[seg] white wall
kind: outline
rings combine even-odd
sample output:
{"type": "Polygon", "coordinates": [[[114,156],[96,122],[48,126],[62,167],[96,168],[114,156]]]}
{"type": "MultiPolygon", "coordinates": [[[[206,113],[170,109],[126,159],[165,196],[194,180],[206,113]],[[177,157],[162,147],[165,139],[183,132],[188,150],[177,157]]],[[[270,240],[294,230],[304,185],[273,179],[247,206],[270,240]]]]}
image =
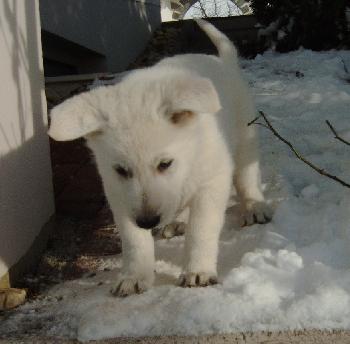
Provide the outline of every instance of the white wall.
{"type": "Polygon", "coordinates": [[[46,104],[44,91],[38,4],[37,0],[0,0],[0,105],[0,257],[0,278],[25,254],[35,238],[54,211],[48,138],[46,132],[47,123],[46,104]]]}

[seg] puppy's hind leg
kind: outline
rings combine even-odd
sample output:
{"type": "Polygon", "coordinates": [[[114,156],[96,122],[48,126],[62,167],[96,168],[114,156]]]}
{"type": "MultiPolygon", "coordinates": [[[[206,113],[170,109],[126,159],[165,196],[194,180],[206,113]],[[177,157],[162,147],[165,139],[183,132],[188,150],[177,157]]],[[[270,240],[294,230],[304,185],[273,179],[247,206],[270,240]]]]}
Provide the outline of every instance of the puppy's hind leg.
{"type": "Polygon", "coordinates": [[[235,97],[236,123],[236,137],[235,152],[234,156],[235,164],[234,183],[241,203],[240,216],[240,221],[242,226],[251,225],[254,223],[265,223],[270,221],[272,216],[272,212],[266,202],[262,191],[259,160],[258,145],[258,140],[255,126],[247,126],[249,120],[254,118],[256,112],[253,101],[243,80],[238,93],[235,97]]]}
{"type": "Polygon", "coordinates": [[[185,232],[187,225],[189,213],[189,209],[185,208],[177,217],[175,221],[157,230],[155,234],[156,237],[166,239],[170,239],[176,236],[180,236],[185,234],[185,232]]]}
{"type": "Polygon", "coordinates": [[[177,221],[170,224],[165,226],[166,227],[161,228],[158,235],[162,238],[166,239],[170,239],[176,236],[179,236],[184,235],[186,226],[186,223],[182,222],[177,222],[177,221]]]}

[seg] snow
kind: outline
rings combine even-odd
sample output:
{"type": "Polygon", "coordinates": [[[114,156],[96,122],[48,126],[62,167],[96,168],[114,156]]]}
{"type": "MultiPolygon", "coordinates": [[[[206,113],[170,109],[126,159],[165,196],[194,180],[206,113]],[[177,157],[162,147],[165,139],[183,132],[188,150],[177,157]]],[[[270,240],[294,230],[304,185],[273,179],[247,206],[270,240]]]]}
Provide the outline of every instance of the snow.
{"type": "MultiPolygon", "coordinates": [[[[262,168],[266,195],[275,209],[273,221],[266,225],[256,225],[242,230],[238,228],[234,200],[227,211],[227,220],[220,240],[219,273],[220,284],[205,288],[185,289],[174,285],[180,272],[184,239],[180,237],[156,241],[157,265],[156,286],[143,294],[121,299],[112,297],[108,292],[121,266],[120,256],[101,258],[101,269],[94,277],[65,282],[49,290],[45,298],[25,304],[12,316],[0,324],[0,334],[20,331],[30,324],[40,323],[44,325],[41,331],[48,335],[76,338],[82,341],[122,336],[190,335],[244,331],[315,328],[320,329],[350,329],[350,191],[333,181],[319,175],[294,157],[285,145],[264,128],[259,127],[262,151],[262,168]],[[103,271],[104,267],[112,268],[112,271],[103,271]]],[[[335,139],[325,123],[327,118],[338,131],[350,137],[350,84],[344,80],[343,60],[350,67],[350,52],[336,51],[316,53],[304,49],[287,54],[279,54],[268,52],[252,61],[241,61],[254,93],[258,109],[263,110],[279,133],[292,142],[305,157],[331,173],[350,182],[350,148],[335,139]]]]}

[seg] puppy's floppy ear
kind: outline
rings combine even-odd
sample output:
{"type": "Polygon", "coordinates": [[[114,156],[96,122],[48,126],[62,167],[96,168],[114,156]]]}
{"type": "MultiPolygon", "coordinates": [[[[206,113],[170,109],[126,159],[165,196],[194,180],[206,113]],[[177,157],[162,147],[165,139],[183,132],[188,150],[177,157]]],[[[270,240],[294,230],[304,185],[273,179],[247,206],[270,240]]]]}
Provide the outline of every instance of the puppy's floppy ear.
{"type": "Polygon", "coordinates": [[[170,95],[171,111],[170,119],[174,123],[180,123],[191,118],[196,113],[217,113],[221,108],[219,97],[213,84],[209,79],[197,76],[190,76],[183,76],[175,79],[171,85],[170,95]]]}
{"type": "Polygon", "coordinates": [[[49,136],[58,141],[64,141],[76,139],[101,129],[103,122],[101,115],[96,108],[91,104],[97,90],[94,90],[89,92],[78,95],[65,101],[53,109],[50,114],[51,120],[50,128],[48,132],[49,136]]]}

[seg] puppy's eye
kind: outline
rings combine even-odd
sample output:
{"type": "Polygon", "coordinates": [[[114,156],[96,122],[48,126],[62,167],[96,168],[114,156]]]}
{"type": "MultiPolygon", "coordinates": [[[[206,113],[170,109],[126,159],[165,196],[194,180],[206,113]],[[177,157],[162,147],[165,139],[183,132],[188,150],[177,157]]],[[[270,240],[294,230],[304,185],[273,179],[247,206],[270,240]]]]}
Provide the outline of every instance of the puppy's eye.
{"type": "Polygon", "coordinates": [[[166,170],[172,165],[173,161],[174,160],[170,159],[168,160],[164,160],[159,163],[157,167],[157,170],[160,172],[164,172],[166,170]]]}
{"type": "Polygon", "coordinates": [[[126,179],[132,178],[133,176],[132,170],[124,167],[120,165],[114,165],[113,167],[116,172],[122,177],[126,179]]]}

